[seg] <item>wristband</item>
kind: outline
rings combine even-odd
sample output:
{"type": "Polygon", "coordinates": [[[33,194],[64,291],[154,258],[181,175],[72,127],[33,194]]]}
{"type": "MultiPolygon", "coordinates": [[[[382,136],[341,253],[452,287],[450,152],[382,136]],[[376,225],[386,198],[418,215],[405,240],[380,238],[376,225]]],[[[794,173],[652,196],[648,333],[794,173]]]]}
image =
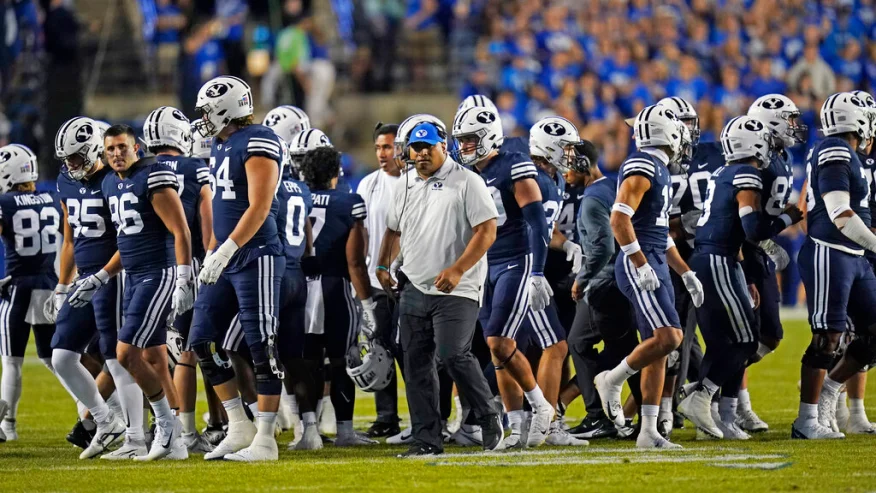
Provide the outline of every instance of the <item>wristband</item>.
{"type": "Polygon", "coordinates": [[[611,210],[619,212],[631,217],[635,214],[635,210],[630,206],[624,203],[617,202],[613,205],[611,210]]]}
{"type": "Polygon", "coordinates": [[[779,219],[784,223],[786,228],[792,225],[793,222],[791,218],[788,214],[780,214],[779,219]]]}
{"type": "Polygon", "coordinates": [[[673,237],[667,236],[667,242],[665,250],[667,251],[672,248],[677,246],[672,238],[673,237]]]}
{"type": "Polygon", "coordinates": [[[543,272],[531,272],[530,275],[533,276],[544,277],[544,276],[543,272]]]}
{"type": "Polygon", "coordinates": [[[55,293],[61,294],[65,294],[69,292],[71,285],[69,284],[64,284],[61,283],[57,284],[55,289],[55,293]]]}
{"type": "Polygon", "coordinates": [[[111,277],[109,273],[106,270],[102,269],[96,273],[95,276],[101,283],[102,284],[107,284],[111,277]]]}
{"type": "Polygon", "coordinates": [[[387,271],[388,273],[389,269],[386,266],[380,265],[375,269],[378,271],[382,271],[380,270],[387,271]]]}
{"type": "Polygon", "coordinates": [[[637,252],[641,251],[641,249],[638,241],[636,240],[631,243],[626,245],[622,245],[621,248],[622,252],[627,256],[629,256],[637,252]]]}
{"type": "Polygon", "coordinates": [[[177,265],[177,279],[189,280],[192,278],[192,274],[193,270],[191,265],[181,264],[183,265],[177,265]]]}

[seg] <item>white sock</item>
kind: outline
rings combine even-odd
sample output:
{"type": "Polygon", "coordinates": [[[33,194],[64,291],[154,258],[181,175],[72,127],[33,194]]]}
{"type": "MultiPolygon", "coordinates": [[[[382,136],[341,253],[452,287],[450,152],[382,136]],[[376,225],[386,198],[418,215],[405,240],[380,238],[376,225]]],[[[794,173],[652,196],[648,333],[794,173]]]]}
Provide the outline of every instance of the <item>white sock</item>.
{"type": "Polygon", "coordinates": [[[151,406],[157,423],[163,425],[168,422],[172,422],[173,416],[169,403],[166,396],[162,396],[162,398],[156,401],[150,401],[151,406]]]}
{"type": "Polygon", "coordinates": [[[521,410],[515,410],[507,413],[509,421],[510,427],[513,433],[516,431],[521,433],[522,424],[525,417],[525,411],[521,410]]]}
{"type": "Polygon", "coordinates": [[[306,412],[302,414],[302,420],[305,425],[306,426],[311,425],[315,425],[316,423],[316,413],[314,412],[306,412]]]}
{"type": "Polygon", "coordinates": [[[258,424],[257,429],[257,435],[274,439],[274,433],[277,417],[277,412],[266,412],[260,411],[257,415],[257,420],[258,424]]]}
{"type": "Polygon", "coordinates": [[[229,424],[237,422],[247,421],[247,416],[242,406],[242,400],[238,397],[225,401],[221,401],[228,417],[229,424]]]}
{"type": "Polygon", "coordinates": [[[843,384],[835,381],[828,376],[826,376],[823,384],[822,391],[825,392],[832,397],[836,397],[840,393],[843,384]]]}
{"type": "Polygon", "coordinates": [[[259,416],[258,403],[257,401],[252,403],[248,403],[247,406],[249,409],[254,419],[258,417],[259,416]]]}
{"type": "Polygon", "coordinates": [[[119,363],[117,359],[106,359],[106,366],[115,384],[119,402],[124,413],[119,417],[126,422],[126,436],[132,439],[141,440],[145,438],[141,424],[143,419],[144,400],[142,391],[128,371],[119,363]]]}
{"type": "Polygon", "coordinates": [[[748,389],[740,389],[738,395],[738,410],[743,411],[749,411],[752,409],[751,404],[750,395],[748,389]]]}
{"type": "Polygon", "coordinates": [[[537,384],[532,390],[524,392],[526,398],[532,408],[534,409],[541,406],[547,402],[539,386],[537,384]]]}
{"type": "Polygon", "coordinates": [[[22,391],[22,375],[23,357],[2,356],[2,378],[0,378],[0,398],[6,401],[9,406],[4,419],[11,420],[16,419],[17,413],[22,391]]]}
{"type": "Polygon", "coordinates": [[[642,424],[640,432],[648,431],[655,435],[659,435],[657,428],[657,417],[659,413],[659,405],[643,405],[641,407],[642,424]]]}
{"type": "Polygon", "coordinates": [[[114,391],[105,401],[115,415],[116,415],[123,419],[125,415],[120,403],[118,395],[118,391],[114,391]]]}
{"type": "Polygon", "coordinates": [[[98,423],[102,423],[106,421],[111,412],[109,408],[99,393],[94,379],[80,362],[81,354],[63,349],[54,349],[52,358],[53,366],[56,370],[56,375],[77,399],[87,408],[98,423]]]}
{"type": "Polygon", "coordinates": [[[349,436],[354,434],[353,426],[353,421],[337,421],[337,436],[349,436]]]}
{"type": "Polygon", "coordinates": [[[772,352],[772,349],[760,342],[757,350],[756,353],[762,361],[764,357],[772,352]]]}
{"type": "Polygon", "coordinates": [[[183,434],[192,434],[196,432],[195,417],[195,412],[181,412],[179,415],[181,420],[182,430],[183,434]]]}
{"type": "Polygon", "coordinates": [[[866,413],[864,405],[864,399],[849,398],[849,410],[851,415],[858,415],[866,417],[866,413]]]}
{"type": "Polygon", "coordinates": [[[733,423],[735,420],[738,400],[737,398],[725,397],[721,397],[719,405],[719,413],[721,420],[727,423],[733,423]]]}
{"type": "Polygon", "coordinates": [[[290,410],[293,415],[299,415],[299,410],[297,400],[294,395],[282,394],[281,398],[286,405],[288,405],[290,410]]]}
{"type": "Polygon", "coordinates": [[[817,404],[811,404],[800,402],[798,413],[798,420],[803,421],[817,420],[818,416],[817,404]]]}
{"type": "Polygon", "coordinates": [[[715,394],[719,388],[719,386],[707,378],[701,382],[703,389],[707,391],[707,392],[710,397],[715,395],[715,394]]]}
{"type": "Polygon", "coordinates": [[[639,372],[631,368],[628,363],[625,357],[615,368],[609,371],[606,379],[609,384],[616,386],[622,386],[625,381],[630,377],[639,372]]]}
{"type": "Polygon", "coordinates": [[[661,413],[672,413],[672,397],[662,397],[661,399],[659,411],[661,413]]]}

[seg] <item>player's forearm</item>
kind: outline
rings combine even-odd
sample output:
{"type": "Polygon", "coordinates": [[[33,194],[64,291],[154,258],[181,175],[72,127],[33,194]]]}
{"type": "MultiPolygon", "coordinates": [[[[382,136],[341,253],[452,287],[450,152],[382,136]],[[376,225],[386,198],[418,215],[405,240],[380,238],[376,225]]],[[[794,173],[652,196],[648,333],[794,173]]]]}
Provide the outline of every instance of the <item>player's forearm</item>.
{"type": "Polygon", "coordinates": [[[530,227],[530,232],[529,241],[532,254],[532,273],[543,273],[548,247],[551,240],[544,214],[544,210],[541,202],[532,202],[521,208],[521,211],[525,220],[530,227]]]}
{"type": "Polygon", "coordinates": [[[555,223],[551,235],[550,245],[550,249],[558,251],[563,251],[563,246],[568,239],[562,232],[560,232],[555,223]]]}
{"type": "Polygon", "coordinates": [[[610,218],[610,226],[615,239],[624,251],[623,252],[637,268],[647,263],[647,259],[638,245],[638,241],[632,224],[630,216],[624,213],[612,210],[610,218]]]}
{"type": "Polygon", "coordinates": [[[364,257],[360,261],[353,264],[348,263],[348,269],[352,284],[356,292],[357,297],[361,300],[369,299],[372,296],[370,280],[367,269],[364,257]]]}
{"type": "Polygon", "coordinates": [[[205,185],[201,191],[199,205],[199,220],[203,245],[206,250],[210,249],[210,242],[212,238],[213,224],[212,204],[210,196],[211,192],[209,186],[205,185]]]}
{"type": "Polygon", "coordinates": [[[71,284],[75,276],[75,264],[73,244],[72,239],[67,242],[66,236],[61,246],[59,262],[59,284],[71,284]]]}
{"type": "Polygon", "coordinates": [[[119,274],[123,268],[120,253],[117,251],[111,258],[108,263],[104,266],[102,270],[106,271],[110,278],[115,276],[119,274]]]}
{"type": "Polygon", "coordinates": [[[175,255],[177,265],[192,265],[191,244],[191,240],[190,231],[183,225],[184,227],[176,229],[173,233],[174,237],[175,255]]]}
{"type": "Polygon", "coordinates": [[[269,200],[266,207],[262,204],[251,204],[241,217],[238,223],[228,238],[232,240],[238,247],[242,247],[251,240],[261,227],[269,215],[271,202],[269,200]]]}
{"type": "Polygon", "coordinates": [[[388,228],[387,228],[384,234],[379,251],[379,259],[378,266],[383,266],[389,268],[398,252],[395,246],[399,241],[400,237],[399,233],[388,228]]]}
{"type": "Polygon", "coordinates": [[[465,273],[480,261],[494,242],[496,237],[496,219],[491,219],[473,228],[473,235],[463,252],[453,265],[462,272],[465,273]]]}
{"type": "Polygon", "coordinates": [[[673,247],[668,248],[665,253],[668,265],[678,274],[681,275],[691,270],[690,268],[682,258],[679,253],[676,247],[672,246],[673,247]]]}

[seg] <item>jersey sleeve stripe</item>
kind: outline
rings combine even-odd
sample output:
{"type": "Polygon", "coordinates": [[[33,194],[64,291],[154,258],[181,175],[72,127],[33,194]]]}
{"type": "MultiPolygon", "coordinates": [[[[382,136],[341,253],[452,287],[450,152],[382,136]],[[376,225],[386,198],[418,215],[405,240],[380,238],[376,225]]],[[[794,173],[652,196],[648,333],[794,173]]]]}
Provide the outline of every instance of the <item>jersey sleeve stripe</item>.
{"type": "Polygon", "coordinates": [[[511,166],[512,170],[517,169],[521,167],[534,167],[534,163],[532,162],[521,162],[511,166]]]}
{"type": "Polygon", "coordinates": [[[739,174],[734,177],[734,183],[739,180],[750,180],[755,181],[759,183],[763,183],[761,177],[755,175],[747,174],[739,174]]]}
{"type": "Polygon", "coordinates": [[[824,148],[819,151],[819,153],[829,152],[836,151],[843,151],[848,153],[849,152],[848,148],[841,146],[833,146],[835,147],[824,148]]]}
{"type": "Polygon", "coordinates": [[[263,152],[275,157],[279,158],[279,153],[275,150],[270,148],[264,147],[256,147],[250,146],[247,151],[251,153],[256,152],[263,152]]]}
{"type": "Polygon", "coordinates": [[[168,179],[166,180],[178,181],[176,175],[172,173],[163,172],[159,174],[154,173],[149,176],[147,180],[149,182],[163,180],[168,179]]]}
{"type": "Polygon", "coordinates": [[[259,146],[269,147],[275,149],[279,151],[280,147],[277,143],[269,140],[263,139],[251,139],[248,144],[248,149],[259,146]]]}
{"type": "Polygon", "coordinates": [[[653,167],[650,168],[642,166],[626,166],[624,169],[624,177],[634,173],[638,173],[647,175],[653,178],[654,174],[654,170],[653,167]]]}
{"type": "Polygon", "coordinates": [[[738,188],[744,188],[748,189],[749,188],[759,190],[763,189],[762,183],[751,180],[734,180],[732,185],[738,188]]]}
{"type": "Polygon", "coordinates": [[[165,176],[171,176],[175,177],[175,173],[168,171],[154,171],[149,174],[149,179],[165,176]]]}
{"type": "Polygon", "coordinates": [[[627,165],[632,164],[641,164],[649,166],[653,168],[654,167],[654,163],[648,160],[640,158],[633,158],[624,162],[623,164],[627,165]]]}
{"type": "Polygon", "coordinates": [[[174,181],[166,180],[164,181],[156,182],[148,184],[148,188],[151,190],[153,189],[169,187],[171,188],[178,189],[178,182],[174,181]]]}
{"type": "Polygon", "coordinates": [[[836,151],[829,153],[819,153],[818,164],[820,165],[825,163],[834,161],[841,162],[847,162],[851,160],[851,155],[847,152],[844,153],[836,151]]]}

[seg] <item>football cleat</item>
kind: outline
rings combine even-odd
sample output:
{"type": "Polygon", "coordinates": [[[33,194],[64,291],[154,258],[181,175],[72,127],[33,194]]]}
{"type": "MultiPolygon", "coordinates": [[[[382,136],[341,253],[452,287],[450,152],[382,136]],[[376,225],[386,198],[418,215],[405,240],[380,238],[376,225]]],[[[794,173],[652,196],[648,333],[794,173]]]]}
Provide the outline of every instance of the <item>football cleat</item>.
{"type": "Polygon", "coordinates": [[[588,416],[584,418],[580,424],[568,430],[570,435],[582,439],[595,439],[613,437],[618,434],[618,429],[612,421],[604,417],[595,419],[588,416]]]}
{"type": "Polygon", "coordinates": [[[425,457],[443,454],[443,450],[437,447],[425,444],[413,444],[407,451],[397,455],[398,458],[419,457],[425,457]]]}
{"type": "Polygon", "coordinates": [[[182,428],[181,424],[178,419],[173,418],[164,423],[156,424],[155,432],[149,452],[146,456],[137,457],[133,460],[142,461],[152,461],[161,459],[169,456],[172,452],[177,451],[181,446],[185,453],[184,459],[188,457],[187,450],[180,440],[182,428]]]}
{"type": "Polygon", "coordinates": [[[644,449],[682,449],[681,445],[673,443],[659,435],[659,433],[650,432],[643,429],[640,432],[637,438],[636,443],[637,448],[644,449]]]}
{"type": "Polygon", "coordinates": [[[337,427],[335,411],[330,399],[324,398],[321,412],[318,419],[320,433],[326,435],[337,435],[337,427]]]}
{"type": "Polygon", "coordinates": [[[843,433],[835,432],[828,428],[822,425],[816,420],[812,419],[802,422],[798,419],[792,424],[791,439],[805,439],[809,440],[824,439],[842,439],[846,437],[843,433]]]}
{"type": "Polygon", "coordinates": [[[87,448],[94,436],[95,428],[90,431],[86,429],[83,422],[80,418],[65,438],[67,441],[77,447],[83,449],[87,448]]]}
{"type": "Polygon", "coordinates": [[[371,426],[366,432],[366,435],[371,438],[391,437],[400,433],[401,431],[399,424],[396,422],[392,423],[388,423],[376,421],[371,426]]]}
{"type": "Polygon", "coordinates": [[[504,438],[502,446],[503,450],[522,450],[526,448],[526,441],[519,432],[512,431],[511,434],[504,438]]]}
{"type": "Polygon", "coordinates": [[[300,450],[319,450],[323,448],[323,442],[320,436],[316,424],[305,425],[305,427],[300,440],[296,443],[294,445],[290,443],[289,449],[300,450]]]}
{"type": "Polygon", "coordinates": [[[659,413],[657,427],[659,434],[665,438],[669,439],[671,436],[673,428],[673,416],[671,411],[666,412],[661,410],[659,413]]]}
{"type": "Polygon", "coordinates": [[[769,425],[759,418],[759,417],[752,409],[744,410],[738,409],[737,411],[736,424],[743,430],[749,433],[758,433],[768,431],[769,425]]]}
{"type": "Polygon", "coordinates": [[[748,440],[752,437],[740,428],[735,422],[725,422],[720,420],[716,420],[716,424],[721,431],[725,440],[748,440]]]}
{"type": "Polygon", "coordinates": [[[353,433],[345,434],[337,436],[334,442],[334,447],[350,447],[376,445],[380,443],[378,441],[367,437],[364,433],[354,432],[353,433]]]}
{"type": "Polygon", "coordinates": [[[189,458],[189,451],[185,442],[180,433],[180,435],[173,439],[171,443],[171,450],[169,454],[164,459],[171,460],[185,460],[189,458]]]}
{"type": "Polygon", "coordinates": [[[598,374],[594,379],[594,383],[601,400],[604,413],[618,426],[624,426],[624,417],[621,396],[622,386],[618,386],[610,385],[606,380],[609,372],[605,371],[598,374]]]}
{"type": "Polygon", "coordinates": [[[632,419],[626,419],[624,426],[615,426],[617,433],[617,438],[622,439],[628,439],[632,440],[637,438],[640,428],[639,424],[634,425],[632,419]]]}
{"type": "Polygon", "coordinates": [[[526,438],[526,443],[528,447],[537,447],[544,443],[550,430],[550,425],[553,420],[555,413],[554,408],[545,402],[544,404],[533,409],[532,419],[530,421],[528,435],[526,438]]]}
{"type": "MultiPolygon", "coordinates": [[[[8,404],[5,400],[0,400],[0,420],[3,419],[8,409],[8,404]]],[[[0,443],[7,441],[7,436],[1,426],[0,429],[0,443]]],[[[84,446],[80,448],[85,448],[84,446]]]]}
{"type": "Polygon", "coordinates": [[[697,428],[716,438],[722,438],[723,435],[715,423],[711,410],[711,397],[705,389],[701,389],[691,393],[683,400],[678,404],[678,411],[697,426],[697,428]]]}
{"type": "Polygon", "coordinates": [[[196,432],[186,434],[182,434],[181,437],[187,449],[191,453],[207,453],[213,451],[215,447],[209,442],[203,436],[196,432]]]}
{"type": "Polygon", "coordinates": [[[202,430],[201,435],[206,441],[214,447],[218,446],[225,437],[227,432],[226,431],[226,427],[222,426],[208,426],[202,430]]]}
{"type": "Polygon", "coordinates": [[[122,446],[118,449],[112,452],[105,454],[100,457],[101,460],[131,460],[138,457],[147,455],[148,451],[146,445],[145,440],[139,441],[132,440],[126,437],[122,446]]]}
{"type": "Polygon", "coordinates": [[[225,455],[224,459],[229,461],[242,462],[274,461],[278,460],[278,449],[276,441],[273,437],[256,436],[248,447],[241,449],[236,452],[225,455]]]}
{"type": "Polygon", "coordinates": [[[482,446],[483,444],[482,431],[479,425],[467,425],[463,424],[451,437],[452,442],[462,446],[482,446]]]}
{"type": "Polygon", "coordinates": [[[211,452],[204,454],[204,460],[214,460],[223,459],[226,455],[234,453],[247,447],[252,443],[257,431],[256,427],[251,421],[239,421],[241,422],[230,423],[228,431],[225,437],[219,445],[211,452]]]}
{"type": "Polygon", "coordinates": [[[489,415],[480,420],[481,426],[483,449],[486,451],[492,451],[500,449],[503,446],[504,432],[499,414],[495,414],[493,415],[489,415]]]}
{"type": "Polygon", "coordinates": [[[554,421],[551,425],[550,431],[545,441],[545,444],[553,446],[587,446],[590,444],[587,440],[576,438],[563,429],[561,425],[558,421],[554,421]]]}
{"type": "Polygon", "coordinates": [[[412,430],[410,427],[403,430],[399,433],[386,439],[386,443],[392,445],[398,445],[413,443],[412,430]]]}
{"type": "Polygon", "coordinates": [[[12,419],[3,419],[0,425],[0,430],[5,436],[5,441],[14,441],[19,439],[18,434],[16,428],[16,420],[12,419]]]}
{"type": "Polygon", "coordinates": [[[97,423],[97,427],[95,431],[94,437],[89,445],[79,456],[80,459],[89,459],[106,452],[109,446],[119,439],[124,433],[126,428],[125,423],[111,413],[108,420],[102,423],[97,423]]]}
{"type": "Polygon", "coordinates": [[[830,429],[834,432],[839,432],[839,428],[836,417],[837,395],[832,395],[828,392],[822,391],[819,398],[818,408],[818,421],[821,425],[830,429]]]}
{"type": "Polygon", "coordinates": [[[841,429],[845,429],[848,427],[850,418],[850,411],[847,404],[847,392],[841,392],[837,401],[837,407],[835,413],[838,425],[841,429]]]}
{"type": "Polygon", "coordinates": [[[865,415],[855,414],[856,415],[851,415],[845,428],[845,433],[850,434],[867,434],[872,435],[876,434],[876,424],[869,422],[865,415]]]}

